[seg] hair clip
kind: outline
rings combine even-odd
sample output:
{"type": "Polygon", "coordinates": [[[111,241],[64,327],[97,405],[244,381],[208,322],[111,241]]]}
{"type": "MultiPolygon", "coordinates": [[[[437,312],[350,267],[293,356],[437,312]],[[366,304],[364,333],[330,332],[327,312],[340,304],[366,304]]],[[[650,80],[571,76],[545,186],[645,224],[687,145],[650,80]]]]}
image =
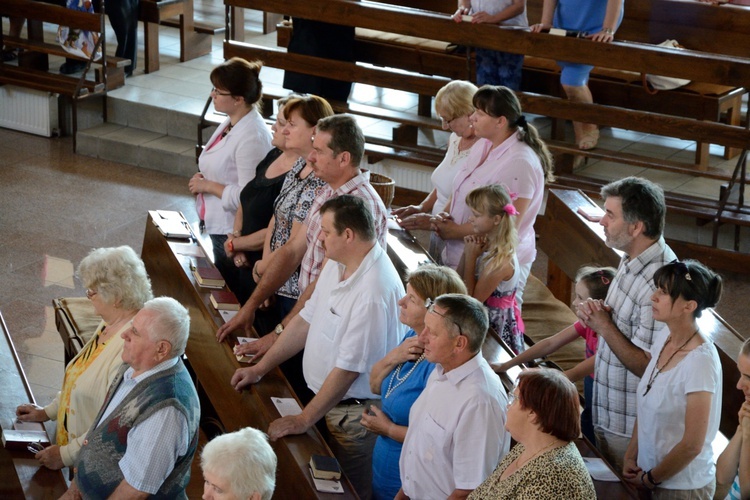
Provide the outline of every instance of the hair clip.
{"type": "Polygon", "coordinates": [[[599,270],[595,272],[595,275],[599,276],[601,280],[604,285],[608,285],[612,282],[611,281],[607,276],[606,277],[603,270],[599,270]]]}
{"type": "Polygon", "coordinates": [[[519,213],[512,203],[507,203],[503,208],[503,209],[507,215],[514,216],[519,214],[519,213]]]}
{"type": "Polygon", "coordinates": [[[692,278],[690,274],[688,266],[683,262],[682,262],[677,259],[676,259],[670,263],[675,264],[676,267],[679,271],[684,273],[684,277],[687,281],[691,281],[692,283],[692,278]]]}
{"type": "Polygon", "coordinates": [[[527,123],[526,119],[524,115],[521,115],[516,119],[515,124],[515,125],[519,127],[524,128],[526,127],[527,123]]]}

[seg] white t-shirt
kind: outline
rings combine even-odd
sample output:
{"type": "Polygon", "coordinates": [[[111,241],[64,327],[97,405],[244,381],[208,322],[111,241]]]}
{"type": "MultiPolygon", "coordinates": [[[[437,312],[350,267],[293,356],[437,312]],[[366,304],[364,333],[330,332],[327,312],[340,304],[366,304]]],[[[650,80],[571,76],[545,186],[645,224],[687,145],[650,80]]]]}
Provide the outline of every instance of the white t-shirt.
{"type": "Polygon", "coordinates": [[[505,429],[507,402],[506,393],[498,377],[480,353],[466,363],[446,373],[439,363],[429,377],[425,388],[410,410],[408,428],[399,463],[404,493],[412,499],[431,499],[446,498],[456,489],[473,489],[480,485],[492,472],[500,461],[509,451],[510,435],[505,429]]]}
{"type": "Polygon", "coordinates": [[[647,395],[643,396],[661,350],[670,332],[666,328],[655,334],[651,352],[652,357],[637,388],[638,466],[647,471],[658,465],[671,450],[682,440],[685,430],[685,419],[688,394],[695,392],[709,392],[713,394],[707,431],[701,452],[687,467],[675,475],[663,481],[659,488],[685,490],[703,488],[715,477],[715,465],[713,459],[712,443],[717,433],[720,420],[722,400],[722,373],[720,361],[714,344],[708,341],[691,351],[673,368],[658,374],[647,395]]]}
{"type": "Polygon", "coordinates": [[[317,394],[334,367],[360,374],[342,399],[354,398],[363,399],[380,399],[378,395],[372,393],[369,384],[369,376],[372,366],[400,343],[407,329],[399,320],[398,301],[405,293],[401,280],[386,253],[379,244],[375,244],[353,275],[341,282],[344,266],[332,260],[328,261],[321,272],[313,293],[300,313],[301,317],[310,324],[303,357],[303,373],[308,387],[317,394]]]}
{"type": "MultiPolygon", "coordinates": [[[[512,0],[472,0],[471,2],[472,10],[471,8],[472,13],[481,12],[483,11],[491,15],[493,15],[500,12],[512,4],[512,0]]],[[[505,26],[513,26],[528,27],[528,23],[526,11],[524,7],[524,11],[520,14],[504,21],[501,24],[505,26]]]]}

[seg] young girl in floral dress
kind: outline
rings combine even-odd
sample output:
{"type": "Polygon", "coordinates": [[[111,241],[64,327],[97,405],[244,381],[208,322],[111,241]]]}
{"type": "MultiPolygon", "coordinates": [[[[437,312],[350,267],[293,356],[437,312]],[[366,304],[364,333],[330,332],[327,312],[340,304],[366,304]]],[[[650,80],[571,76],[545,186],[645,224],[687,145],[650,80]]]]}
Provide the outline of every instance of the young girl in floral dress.
{"type": "Polygon", "coordinates": [[[459,270],[467,287],[468,293],[485,304],[489,312],[490,324],[517,355],[524,350],[524,327],[519,308],[515,298],[519,280],[519,266],[516,254],[518,238],[514,217],[518,214],[505,187],[494,184],[473,189],[466,197],[466,203],[473,213],[469,218],[475,234],[465,237],[465,247],[459,270]]]}

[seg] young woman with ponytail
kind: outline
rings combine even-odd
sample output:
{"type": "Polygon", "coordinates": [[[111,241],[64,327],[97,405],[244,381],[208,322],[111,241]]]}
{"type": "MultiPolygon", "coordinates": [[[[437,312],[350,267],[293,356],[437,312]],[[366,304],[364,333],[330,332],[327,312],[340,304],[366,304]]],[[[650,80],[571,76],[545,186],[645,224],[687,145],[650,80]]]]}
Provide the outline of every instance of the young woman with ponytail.
{"type": "Polygon", "coordinates": [[[447,241],[443,254],[443,263],[456,269],[463,253],[464,237],[473,234],[472,225],[467,221],[471,213],[465,201],[466,195],[475,188],[492,184],[504,185],[514,199],[513,203],[518,213],[516,222],[519,238],[517,251],[520,270],[519,289],[516,299],[520,307],[524,287],[532,264],[536,256],[534,221],[543,201],[544,183],[554,180],[552,156],[533,125],[528,123],[522,113],[520,104],[513,91],[505,87],[484,85],[473,96],[474,113],[469,117],[476,136],[481,138],[454,179],[452,197],[448,205],[449,210],[434,217],[433,226],[441,238],[447,241]]]}

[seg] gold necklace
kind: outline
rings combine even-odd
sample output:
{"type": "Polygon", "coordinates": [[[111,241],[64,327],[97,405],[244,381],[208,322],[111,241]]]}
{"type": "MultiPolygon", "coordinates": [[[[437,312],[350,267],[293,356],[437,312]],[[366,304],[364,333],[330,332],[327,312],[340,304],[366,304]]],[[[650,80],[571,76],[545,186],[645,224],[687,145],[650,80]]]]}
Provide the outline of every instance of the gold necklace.
{"type": "Polygon", "coordinates": [[[521,455],[515,460],[516,464],[516,470],[520,470],[524,466],[543,452],[554,445],[558,441],[556,437],[555,439],[546,446],[541,449],[535,453],[521,465],[519,462],[521,455]]]}
{"type": "Polygon", "coordinates": [[[658,376],[665,367],[670,363],[674,356],[686,346],[698,333],[700,329],[696,329],[696,331],[684,342],[680,348],[673,352],[661,369],[658,367],[659,361],[663,352],[667,345],[671,340],[671,334],[667,340],[662,347],[658,356],[655,364],[650,376],[647,384],[646,389],[643,395],[646,396],[652,387],[653,384],[658,376]]]}

